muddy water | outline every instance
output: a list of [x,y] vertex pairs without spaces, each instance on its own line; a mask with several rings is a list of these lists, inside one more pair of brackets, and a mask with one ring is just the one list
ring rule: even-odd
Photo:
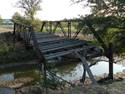
[[[61,66],[58,66],[56,70],[57,70],[57,75],[68,81],[72,81],[75,80],[80,79],[81,75],[82,77],[83,68],[81,64],[76,63],[74,64],[69,64]],[[0,82],[6,80],[6,81],[11,80],[12,80],[22,77],[32,77],[35,81],[36,83],[39,82],[41,77],[40,76],[39,71],[35,68],[27,70],[18,70],[18,72],[16,68],[15,72],[13,69],[13,71],[0,74]],[[99,62],[95,65],[91,67],[91,70],[94,75],[98,76],[105,75],[103,74],[108,73],[108,62],[100,61],[102,62]],[[15,94],[15,90],[13,89],[12,89],[1,87],[0,90],[0,94]],[[121,65],[116,64],[112,65],[114,66],[114,73],[121,72],[124,70],[125,70],[125,67]]]

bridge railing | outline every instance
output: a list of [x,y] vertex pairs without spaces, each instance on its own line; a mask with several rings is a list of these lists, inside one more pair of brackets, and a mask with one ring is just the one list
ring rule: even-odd
[[46,32],[55,33],[59,33],[59,32],[63,33],[63,36],[70,38],[75,38],[73,39],[77,38],[78,35],[83,29],[80,25],[82,21],[83,20],[64,20],[60,21],[43,21],[41,26],[41,30],[39,31],[44,32],[45,31]]
[[31,31],[31,26],[26,25],[18,23],[15,23],[14,21],[14,30],[13,28],[14,41],[17,39],[18,40],[22,40],[24,43],[26,47],[30,47],[31,46],[30,43],[31,37],[31,33],[30,29]]
[[[58,35],[63,36],[68,38],[72,38],[74,39],[78,38],[78,34],[81,34],[79,33],[84,31],[83,25],[82,27],[81,23],[82,25],[82,20],[63,20],[61,21],[42,21],[41,26],[40,32],[46,32],[60,34]],[[31,32],[29,32],[31,26],[26,25],[18,23],[15,23],[14,21],[14,31],[15,39],[17,38],[18,40],[23,39],[24,42],[26,46],[30,46],[31,34]]]
[[[43,54],[39,51],[38,45],[35,34],[33,33],[35,33],[33,27],[31,26],[26,25],[18,23],[15,23],[14,21],[14,31],[13,29],[14,40],[18,39],[16,40],[22,40],[24,42],[26,49],[28,49],[32,47],[34,47],[35,50],[38,56],[39,61],[44,62],[44,58]],[[32,40],[32,44],[31,46],[31,42]]]

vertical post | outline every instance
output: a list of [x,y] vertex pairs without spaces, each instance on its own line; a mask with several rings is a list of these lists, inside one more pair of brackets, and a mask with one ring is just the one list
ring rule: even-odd
[[16,23],[14,23],[13,32],[14,40],[15,42],[15,38],[16,34],[15,36],[16,28]]
[[20,41],[21,39],[20,32],[21,34],[21,26],[22,25],[18,24],[18,29],[17,36],[17,40]]
[[68,21],[68,37],[71,38],[71,21]]
[[16,24],[14,22],[13,30],[13,34],[15,37],[15,32]]
[[61,30],[61,31],[64,35],[66,38],[66,34],[63,26],[61,23],[63,21],[59,21],[59,25],[58,26]]
[[59,24],[60,23],[55,21],[54,30],[53,28],[53,32],[54,34],[56,30]]
[[50,23],[49,28],[50,26],[49,30],[50,28],[50,33],[53,33],[52,28],[52,22],[50,20],[49,25]]
[[43,32],[43,27],[44,29],[45,22],[43,22],[41,27],[40,32]]
[[16,36],[16,23],[14,21],[13,33],[13,45],[15,48]]
[[113,54],[113,44],[111,43],[109,43],[108,53],[109,63],[109,75],[108,75],[110,80],[111,78],[113,81],[113,61],[114,63]]
[[80,20],[75,22],[77,23],[77,28],[76,33],[75,31],[73,37],[75,40],[80,32],[81,32],[82,28],[82,26],[80,29],[79,24],[80,26],[79,21],[81,24]]
[[51,32],[49,30],[49,22],[46,22],[45,24],[45,28],[47,32]]

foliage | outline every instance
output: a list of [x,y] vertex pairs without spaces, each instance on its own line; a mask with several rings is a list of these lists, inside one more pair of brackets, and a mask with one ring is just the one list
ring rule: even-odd
[[33,20],[27,18],[22,16],[17,12],[13,15],[12,19],[14,22],[28,25],[32,25],[33,26],[35,31],[40,31],[41,26],[41,22],[40,19],[36,19],[36,18]]
[[0,64],[11,63],[23,62],[35,59],[33,52],[34,53],[32,50],[28,51],[24,49],[15,49],[11,50],[10,47],[5,47],[7,48],[2,49],[2,46],[0,49],[4,50],[1,52],[0,53]]
[[18,3],[18,7],[24,10],[26,17],[30,19],[30,20],[34,20],[34,17],[38,10],[39,11],[41,9],[40,6],[41,0],[19,0]]
[[92,11],[92,14],[98,16],[111,16],[124,17],[125,15],[125,7],[124,9],[125,5],[124,1],[125,2],[124,0],[123,0],[71,0],[74,2],[78,3],[86,1],[88,2],[83,4],[85,5],[83,6],[87,6],[91,7]]
[[124,0],[99,0],[99,3],[98,0],[96,0],[96,2],[94,3],[96,3],[94,7],[93,8],[94,13],[97,15],[102,15],[109,16],[110,15],[120,17],[124,17],[125,13],[124,10],[125,12],[124,6],[125,8],[125,5]]
[[[82,26],[79,28],[87,28],[88,32],[95,34],[94,35],[95,37],[101,45],[104,44],[104,45],[102,46],[107,49],[108,48],[108,44],[111,43],[115,44],[114,45],[114,52],[118,54],[119,53],[125,52],[125,48],[124,43],[125,35],[124,31],[125,33],[124,29],[125,25],[125,18],[120,18],[112,16],[104,17],[95,17],[92,16],[84,18],[82,22],[78,24],[80,25],[78,26]],[[92,29],[90,31],[91,26],[96,30],[93,32]],[[87,24],[91,24],[92,25],[89,27],[87,27]],[[105,44],[107,46],[105,47],[104,46]],[[100,38],[97,37],[99,36]]]
[[30,50],[28,51],[23,48],[22,49],[18,48],[15,48],[13,42],[13,37],[11,33],[9,32],[10,33],[6,32],[8,33],[1,33],[0,36],[0,45],[1,43],[0,48],[0,64],[11,63],[21,62],[26,61],[32,60],[36,58],[35,56],[35,52],[32,50]]
[[41,25],[41,21],[38,19],[37,19],[34,17],[37,12],[37,11],[41,10],[40,6],[41,0],[19,0],[17,3],[18,7],[24,10],[25,16],[21,16],[18,12],[15,13],[12,18],[14,22],[20,23],[23,24],[30,25],[34,27],[35,31],[40,31]]
[[[89,32],[90,34],[90,32],[94,34],[95,38],[97,39],[100,44],[104,44],[103,46],[103,48],[105,44],[108,48],[108,44],[111,42],[115,45],[114,49],[116,53],[120,53],[125,51],[125,46],[123,45],[125,40],[125,35],[124,31],[125,23],[125,17],[124,19],[125,13],[125,7],[124,9],[125,5],[124,0],[71,0],[76,3],[80,3],[85,1],[88,3],[84,3],[84,6],[88,6],[91,7],[92,11],[92,13],[91,15],[87,17],[87,21],[86,22],[87,24],[89,20],[89,25],[90,23],[95,30],[95,32],[89,29],[91,28],[84,25],[82,24],[84,23],[85,25],[84,21],[80,26],[84,27],[82,26],[84,26],[85,30],[85,31],[89,31],[87,33]],[[100,38],[98,40],[98,34]]]
[[23,20],[26,19],[17,12],[16,11],[12,17],[12,20],[17,23],[21,23],[25,21]]
[[41,20],[36,18],[37,19],[32,20],[34,21],[28,20],[30,25],[31,22],[31,24],[34,28],[35,31],[40,31],[41,27],[41,22],[42,24]]

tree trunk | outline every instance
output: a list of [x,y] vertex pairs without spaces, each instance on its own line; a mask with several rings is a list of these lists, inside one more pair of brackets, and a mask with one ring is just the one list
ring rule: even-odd
[[111,78],[113,81],[113,61],[114,63],[113,54],[113,45],[114,44],[110,43],[109,44],[108,56],[109,60],[109,75],[108,75],[110,80]]

